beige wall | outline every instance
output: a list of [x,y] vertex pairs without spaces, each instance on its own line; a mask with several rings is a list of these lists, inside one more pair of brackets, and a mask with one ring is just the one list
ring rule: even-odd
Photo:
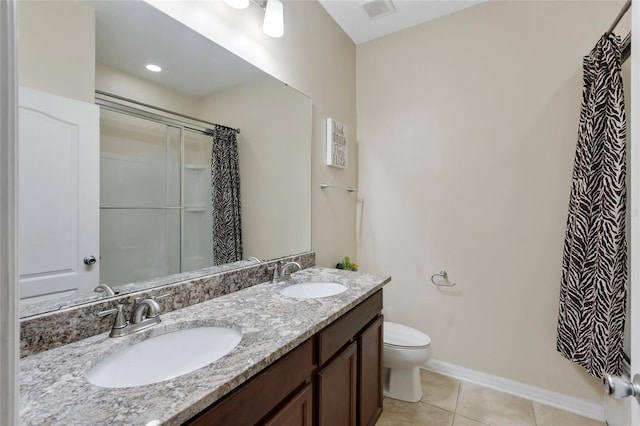
[[300,93],[287,87],[281,82],[266,75],[199,99],[200,117],[240,128],[241,132],[238,136],[238,149],[240,157],[243,247],[244,257],[253,256],[263,259],[274,258],[274,247],[278,247],[278,256],[308,251],[311,246],[310,166],[311,148],[311,101]]
[[[101,136],[100,147],[101,153],[105,153],[144,158],[154,157],[164,159],[166,147],[164,143],[157,143],[166,139],[166,128],[159,123],[143,120],[112,112],[101,111]],[[197,115],[198,105],[196,98],[175,92],[153,82],[97,62],[95,66],[95,89],[131,99],[144,103],[188,115]],[[129,139],[132,143],[123,143]]]
[[197,98],[179,93],[175,91],[162,86],[152,81],[141,78],[98,62],[95,65],[95,89],[121,96],[157,107],[179,112],[183,114],[197,117],[198,107]]
[[[317,264],[330,267],[345,255],[356,256],[356,194],[332,189],[320,190],[318,185],[322,182],[345,186],[357,186],[357,172],[355,88],[355,45],[330,17],[318,2],[297,0],[285,2],[285,36],[279,39],[272,39],[261,33],[263,11],[254,5],[244,10],[235,10],[225,5],[223,1],[207,2],[168,2],[160,0],[149,0],[151,4],[277,78],[311,97],[313,102],[312,149],[312,247],[317,253]],[[346,124],[348,128],[350,166],[346,171],[325,166],[325,120],[329,116]]]
[[[621,8],[622,2],[610,1],[564,2],[490,1],[446,17],[357,46],[357,113],[362,211],[359,227],[358,258],[363,269],[392,274],[393,282],[384,289],[386,318],[413,326],[430,334],[436,359],[590,401],[602,403],[601,383],[555,352],[556,324],[564,233],[581,95],[581,57],[589,52]],[[457,287],[440,291],[429,282],[430,275],[444,269]]]
[[95,27],[95,17],[94,10],[77,2],[63,1],[19,1],[17,10],[18,20],[19,64],[19,84],[28,87],[65,97],[93,103],[94,99]]

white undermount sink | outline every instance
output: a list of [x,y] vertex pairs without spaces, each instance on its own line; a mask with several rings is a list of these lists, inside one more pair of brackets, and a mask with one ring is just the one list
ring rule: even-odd
[[89,382],[100,387],[115,388],[123,388],[146,385],[172,379],[199,369],[215,361],[232,351],[240,342],[242,335],[239,331],[225,327],[198,327],[180,330],[154,337],[124,348],[104,359],[87,372],[86,377]]
[[306,282],[292,285],[286,287],[280,291],[282,295],[294,298],[306,299],[313,298],[322,298],[336,295],[346,291],[348,287],[341,284],[330,282],[319,282],[314,281],[310,282]]

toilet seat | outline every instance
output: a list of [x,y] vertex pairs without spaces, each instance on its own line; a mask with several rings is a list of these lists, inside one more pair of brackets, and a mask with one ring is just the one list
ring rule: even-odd
[[383,341],[386,346],[404,349],[423,349],[429,346],[431,342],[430,337],[420,331],[404,325],[396,323],[385,321],[383,325]]

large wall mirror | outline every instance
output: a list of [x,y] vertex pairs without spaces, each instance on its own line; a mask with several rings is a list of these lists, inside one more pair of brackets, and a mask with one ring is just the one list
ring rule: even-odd
[[[120,294],[248,265],[256,259],[265,260],[311,251],[310,161],[311,139],[311,100],[142,1],[48,1],[18,2],[21,103],[21,149],[20,220],[20,261],[22,317],[96,300],[105,296],[94,292],[99,283],[107,283]],[[240,183],[239,202],[232,209],[240,219],[241,252],[229,261],[215,261],[214,240],[221,237],[214,213],[216,206],[238,201],[212,196],[223,169],[227,170],[237,152]],[[59,110],[73,110],[76,104],[94,111],[99,129],[98,151],[89,151],[89,159],[84,162],[73,151],[75,141],[54,145],[55,137],[68,137],[75,118],[57,117]],[[233,132],[237,148],[213,161],[217,147]],[[98,254],[80,248],[78,241],[91,234],[97,240]],[[79,225],[78,215],[88,211],[100,214],[95,225]],[[72,204],[85,193],[94,196],[93,207],[89,209]],[[163,68],[154,74],[144,67],[151,62]],[[52,113],[38,111],[40,104],[54,105]],[[96,263],[84,263],[93,254]],[[59,121],[64,130],[56,130]]]

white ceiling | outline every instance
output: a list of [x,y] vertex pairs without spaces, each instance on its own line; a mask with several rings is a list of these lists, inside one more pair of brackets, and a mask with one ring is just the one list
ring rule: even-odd
[[[221,89],[264,75],[260,70],[233,54],[142,1],[85,0],[85,3],[96,10],[96,57],[97,61],[126,72],[155,82],[184,94],[197,97],[204,96]],[[159,73],[153,73],[146,70],[145,65],[151,63],[161,66],[163,70]]]
[[486,0],[475,1],[453,0],[392,0],[396,10],[395,12],[372,20],[359,4],[363,0],[318,0],[338,24],[357,45],[373,39],[417,25],[480,3]]

